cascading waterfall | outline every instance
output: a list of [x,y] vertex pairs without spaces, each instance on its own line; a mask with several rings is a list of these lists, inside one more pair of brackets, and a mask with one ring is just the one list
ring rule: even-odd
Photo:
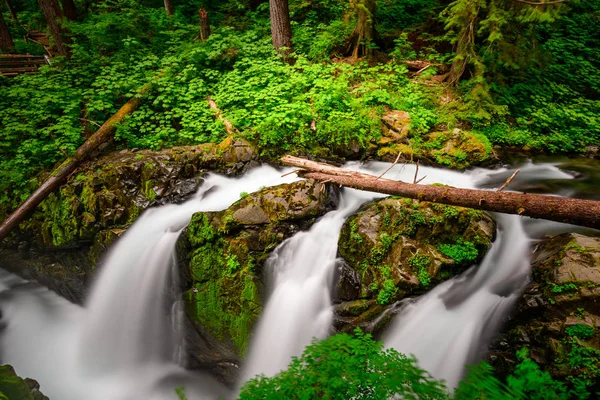
[[242,382],[259,374],[271,376],[286,368],[293,356],[298,356],[313,338],[323,339],[328,335],[333,315],[330,294],[331,281],[336,261],[338,235],[347,216],[359,206],[362,201],[358,196],[344,196],[338,209],[327,214],[308,231],[298,233],[278,247],[267,262],[266,266],[273,288],[255,332]]
[[[324,338],[330,333],[333,311],[331,301],[331,280],[336,262],[338,237],[345,219],[363,203],[382,195],[346,189],[342,194],[339,208],[328,213],[307,232],[300,232],[279,246],[267,262],[267,280],[272,286],[266,305],[255,332],[243,376],[242,382],[259,374],[271,376],[286,368],[293,356],[299,356],[313,338]],[[440,182],[468,187],[471,179],[462,174],[424,167],[420,171],[428,176],[425,183]],[[386,170],[389,164],[383,163],[370,163],[367,167],[356,163],[349,163],[344,167],[378,175]],[[398,168],[387,173],[386,177],[403,180],[413,179],[415,167],[411,165]]]
[[26,376],[35,376],[49,397],[62,400],[97,399],[164,399],[174,397],[173,386],[185,386],[186,393],[191,399],[216,398],[226,393],[217,382],[207,377],[186,372],[175,363],[178,341],[168,314],[169,303],[168,292],[174,274],[170,274],[177,237],[195,212],[222,210],[238,200],[241,192],[253,192],[262,187],[297,180],[292,176],[281,178],[282,172],[267,165],[248,172],[243,178],[233,179],[211,174],[207,178],[196,197],[180,205],[169,205],[151,209],[144,213],[110,251],[92,288],[90,297],[84,309],[69,303],[46,289],[26,285],[19,279],[3,274],[0,279],[10,289],[0,293],[0,305],[5,326],[0,343],[2,361],[12,364],[19,373]]
[[386,345],[406,354],[414,354],[423,368],[439,379],[444,379],[449,387],[455,387],[463,375],[464,366],[475,361],[483,347],[496,332],[503,318],[510,310],[528,279],[529,267],[529,241],[517,216],[496,215],[496,219],[500,227],[498,236],[480,266],[466,272],[462,275],[439,285],[413,303],[406,305],[388,330],[383,340]]
[[[149,210],[120,238],[105,260],[85,308],[77,307],[45,289],[0,271],[0,354],[2,361],[13,365],[19,374],[36,378],[47,395],[58,400],[101,399],[172,399],[174,387],[184,386],[189,399],[216,398],[225,394],[218,384],[207,377],[185,371],[174,362],[179,340],[169,316],[170,290],[174,277],[171,269],[175,240],[194,212],[222,210],[239,198],[241,192],[253,192],[261,187],[296,180],[291,176],[281,178],[281,171],[266,166],[252,170],[239,180],[209,174],[197,197],[181,205],[171,205]],[[495,323],[501,320],[515,300],[527,278],[529,242],[520,217],[498,215],[499,229],[498,238],[480,266],[440,285],[402,310],[386,334],[386,344],[403,352],[415,354],[423,366],[453,386],[460,378],[466,362],[470,362],[496,329]],[[292,356],[298,356],[313,337],[323,337],[329,334],[332,314],[330,287],[336,256],[337,239],[345,218],[365,202],[379,195],[344,189],[339,208],[325,215],[308,232],[300,232],[280,245],[267,262],[270,293],[256,331],[244,372],[245,379],[260,373],[271,375],[286,367]],[[421,166],[420,176],[428,175],[423,184],[437,182],[459,187],[498,186],[512,173],[507,168],[491,172],[482,168],[466,174]],[[545,175],[555,179],[572,178],[551,165],[539,166],[522,167],[521,178]],[[415,166],[398,166],[386,173],[386,178],[407,181],[413,181]],[[345,167],[378,175],[390,165],[384,163],[349,164]]]
[[[490,341],[498,331],[503,320],[519,297],[528,280],[530,269],[529,259],[531,238],[540,232],[535,225],[542,224],[546,229],[553,228],[564,229],[565,224],[537,220],[529,225],[529,236],[524,228],[522,216],[494,214],[499,227],[497,238],[479,266],[474,266],[459,276],[440,284],[414,302],[403,306],[384,336],[384,343],[402,353],[415,355],[421,366],[438,379],[443,379],[450,388],[456,387],[465,372],[465,366],[478,361],[485,353]],[[521,167],[519,178],[522,184],[547,179],[570,179],[574,177],[549,164],[536,165],[528,163]],[[515,171],[504,168],[493,172],[482,169],[476,169],[470,173],[475,185],[498,187]]]

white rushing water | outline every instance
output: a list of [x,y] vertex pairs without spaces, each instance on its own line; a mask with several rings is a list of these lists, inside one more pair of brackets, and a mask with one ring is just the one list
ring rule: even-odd
[[217,398],[227,394],[213,378],[187,372],[175,363],[179,343],[168,314],[174,276],[172,269],[175,243],[180,232],[188,223],[193,213],[200,211],[214,211],[224,209],[240,198],[240,193],[255,191],[262,187],[297,180],[294,176],[281,177],[282,172],[266,165],[248,172],[243,178],[234,179],[212,174],[207,177],[196,197],[180,205],[169,205],[151,209],[144,213],[109,252],[93,285],[90,297],[83,309],[62,299],[47,289],[29,285],[7,273],[0,274],[0,291],[0,307],[4,326],[0,342],[0,354],[3,362],[12,364],[20,375],[34,377],[39,381],[46,395],[55,400],[89,400],[162,399],[176,398],[173,387],[184,386],[189,399]]
[[[217,398],[228,394],[213,378],[185,371],[175,362],[180,344],[170,308],[175,299],[174,246],[180,231],[186,226],[194,212],[222,210],[240,198],[240,192],[253,192],[262,187],[295,180],[293,176],[281,177],[282,172],[263,165],[237,180],[209,174],[196,198],[181,205],[168,205],[146,211],[108,253],[84,309],[69,303],[48,290],[28,283],[7,273],[0,273],[0,308],[1,312],[0,361],[12,364],[20,375],[33,377],[41,383],[42,390],[53,400],[158,399],[176,398],[173,387],[184,386],[189,399]],[[385,344],[403,352],[415,354],[423,367],[453,385],[460,379],[465,363],[472,361],[487,342],[520,293],[528,274],[529,241],[520,217],[500,215],[498,238],[480,266],[440,285],[401,311],[386,334]],[[331,289],[337,249],[337,239],[345,219],[363,203],[379,195],[344,189],[339,208],[325,215],[308,232],[300,232],[280,245],[267,262],[268,298],[252,342],[242,377],[248,378],[260,373],[272,376],[287,366],[292,356],[298,356],[313,337],[326,337],[330,332],[332,316]],[[422,183],[438,183],[470,188],[501,183],[513,172],[505,168],[492,172],[480,168],[467,174],[420,166],[420,176],[426,176]],[[546,174],[554,179],[572,178],[551,165],[539,166],[531,165],[521,168],[524,179]],[[413,181],[415,165],[397,165],[386,174],[386,178]],[[389,163],[351,164],[346,167],[376,174],[383,172]]]

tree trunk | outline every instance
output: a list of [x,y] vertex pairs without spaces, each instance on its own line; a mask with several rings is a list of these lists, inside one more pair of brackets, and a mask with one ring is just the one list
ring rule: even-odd
[[143,87],[139,94],[128,101],[91,136],[80,146],[72,156],[68,158],[57,168],[51,173],[49,178],[23,203],[0,225],[0,241],[4,239],[20,222],[33,212],[38,205],[51,193],[55,191],[75,170],[79,164],[87,158],[102,144],[110,140],[113,136],[118,124],[122,122],[126,116],[130,114],[138,108],[141,102],[140,96],[151,88],[152,82]]
[[211,34],[209,18],[208,19],[208,14],[205,8],[201,7],[198,11],[200,28],[200,38],[202,41],[206,41],[210,35]]
[[62,9],[65,17],[69,20],[72,21],[76,21],[77,19],[77,9],[75,5],[74,0],[60,0],[62,5]]
[[477,58],[475,46],[475,39],[477,28],[480,9],[480,4],[476,1],[465,2],[465,8],[460,10],[461,16],[461,23],[455,23],[454,26],[458,29],[455,46],[455,55],[449,73],[445,79],[451,86],[456,86],[466,70],[469,64],[475,62],[478,73],[483,74],[481,62]]
[[66,45],[69,41],[61,24],[61,21],[64,16],[57,0],[37,0],[40,6],[54,41],[56,50],[59,55],[68,57],[70,52]]
[[164,0],[164,4],[166,12],[166,13],[168,16],[172,16],[174,14],[174,10],[173,1],[171,0]]
[[0,51],[3,53],[15,53],[15,46],[9,31],[7,25],[1,12],[0,13]]
[[330,182],[357,189],[407,197],[420,200],[465,207],[489,211],[527,216],[599,229],[600,225],[600,201],[596,201],[549,196],[509,192],[463,189],[446,186],[435,186],[415,184],[378,178],[374,176],[358,172],[346,170],[322,163],[315,162],[291,156],[284,156],[281,161],[285,164],[302,168],[297,174],[301,177]]
[[376,9],[376,0],[351,0],[351,6],[355,9],[357,16],[357,23],[348,41],[346,52],[348,54],[353,58],[363,57],[368,57],[372,54],[371,43],[375,36],[374,21]]
[[272,42],[277,52],[283,55],[284,57],[288,55],[293,51],[291,40],[292,36],[289,12],[288,0],[270,0],[270,16],[272,35]]
[[18,22],[17,14],[16,13],[13,8],[11,3],[10,0],[5,0],[5,3],[8,9],[10,14],[13,21]]

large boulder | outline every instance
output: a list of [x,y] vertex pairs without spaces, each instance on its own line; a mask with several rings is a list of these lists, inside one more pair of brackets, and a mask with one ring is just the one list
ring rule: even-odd
[[600,389],[600,297],[600,238],[584,236],[579,234],[565,233],[543,241],[536,248],[532,262],[532,279],[500,338],[493,344],[489,357],[491,362],[502,375],[512,371],[516,362],[515,351],[527,346],[532,358],[554,377],[570,381],[583,380],[594,386],[591,390],[592,394]]
[[81,302],[97,262],[112,242],[122,234],[145,209],[159,204],[182,202],[191,196],[202,182],[201,174],[208,170],[226,173],[238,173],[255,158],[255,151],[246,143],[228,140],[218,145],[211,144],[198,146],[178,147],[160,151],[123,151],[109,154],[82,167],[55,193],[50,194],[39,206],[31,218],[21,224],[9,243],[0,248],[0,267],[15,272],[28,279],[35,279],[72,301]]
[[191,367],[209,366],[220,374],[224,381],[230,383],[234,381],[237,366],[245,353],[251,336],[251,330],[262,309],[262,267],[272,250],[284,240],[300,230],[308,228],[315,219],[334,207],[338,197],[335,187],[312,181],[301,181],[260,190],[243,198],[226,210],[219,212],[202,212],[194,215],[190,224],[180,239],[178,245],[188,256],[186,262],[188,266],[185,292],[186,312],[194,327],[187,337],[193,342]]
[[402,161],[420,161],[426,164],[457,169],[462,169],[481,164],[488,160],[492,153],[491,145],[488,139],[482,135],[456,128],[452,130],[442,131],[435,131],[423,134],[417,129],[413,129],[413,122],[408,112],[393,109],[382,116],[382,136],[374,147],[377,158],[392,162],[398,157]]
[[372,320],[385,321],[379,318],[387,305],[403,298],[421,294],[434,284],[460,273],[480,259],[488,248],[495,234],[495,223],[486,213],[466,208],[443,205],[402,198],[389,197],[366,204],[346,221],[341,231],[338,246],[339,255],[344,259],[339,265],[335,291],[336,309],[336,329],[347,332],[356,326],[377,330],[382,327],[371,325]]

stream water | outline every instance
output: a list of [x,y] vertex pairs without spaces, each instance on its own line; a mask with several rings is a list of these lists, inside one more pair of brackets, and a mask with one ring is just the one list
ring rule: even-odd
[[[283,172],[264,165],[236,179],[209,174],[195,198],[181,205],[168,205],[146,211],[109,252],[92,287],[90,296],[83,308],[72,304],[44,288],[0,270],[0,363],[10,363],[21,376],[33,377],[40,382],[42,391],[53,400],[158,399],[176,398],[174,388],[183,386],[189,399],[211,399],[233,395],[210,376],[187,371],[177,364],[182,345],[178,335],[177,286],[174,270],[174,250],[177,237],[195,212],[222,210],[236,201],[242,192],[252,192],[262,187],[296,180],[292,175],[281,178]],[[384,337],[385,344],[402,352],[415,354],[422,366],[452,386],[460,379],[465,365],[480,356],[528,280],[530,239],[548,230],[573,230],[568,226],[496,214],[499,227],[498,237],[483,261],[460,276],[443,283],[412,303],[404,303]],[[258,374],[273,375],[287,366],[292,356],[298,356],[313,337],[324,338],[330,333],[332,320],[331,289],[339,233],[346,217],[376,194],[344,189],[338,208],[322,217],[309,231],[298,233],[280,245],[267,262],[268,295],[264,311],[257,325],[242,375],[244,380]],[[459,187],[497,187],[512,173],[511,169],[490,170],[478,169],[465,173],[421,167],[420,176],[427,176],[423,183],[437,182]],[[564,172],[551,163],[521,165],[520,185],[548,180],[567,182],[574,176]],[[409,181],[414,177],[414,165],[398,166],[386,174],[387,178]],[[374,174],[384,171],[390,165],[383,163],[358,164],[350,163],[346,167]]]

